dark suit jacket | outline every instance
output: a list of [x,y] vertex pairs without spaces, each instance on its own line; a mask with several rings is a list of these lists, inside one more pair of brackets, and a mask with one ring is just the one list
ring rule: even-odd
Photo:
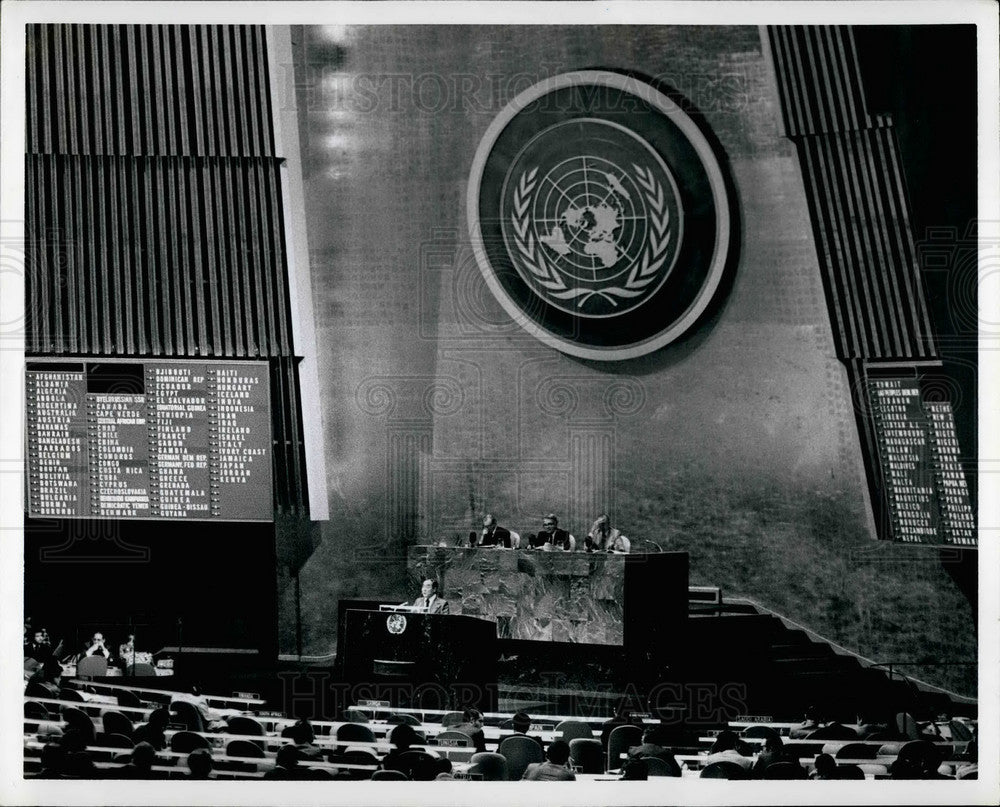
[[485,535],[481,535],[479,545],[482,546],[491,546],[500,545],[506,548],[511,548],[511,532],[501,526],[497,525],[491,533]]
[[535,546],[540,546],[546,543],[550,543],[555,547],[566,550],[570,549],[570,535],[567,531],[557,527],[552,533],[541,531],[537,535]]
[[[433,595],[428,613],[434,614],[439,613],[449,613],[449,605],[447,601],[436,595]],[[423,608],[425,599],[422,597],[418,597],[412,604],[417,607]]]

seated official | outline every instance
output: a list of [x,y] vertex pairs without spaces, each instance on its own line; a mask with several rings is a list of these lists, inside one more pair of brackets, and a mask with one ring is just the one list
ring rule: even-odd
[[531,548],[546,550],[552,550],[575,551],[576,538],[565,530],[558,528],[558,519],[555,514],[548,514],[543,519],[542,528],[534,538]]
[[570,756],[569,744],[563,740],[553,740],[546,751],[546,761],[539,763],[530,763],[522,776],[522,780],[537,781],[575,781],[575,774],[566,766]]
[[630,540],[617,529],[611,526],[610,519],[607,514],[602,514],[595,521],[584,542],[586,552],[599,551],[626,553],[630,552]]
[[436,580],[426,579],[422,584],[420,596],[411,603],[404,602],[400,605],[406,606],[410,606],[424,612],[433,614],[438,613],[449,613],[449,603],[438,595],[438,584]]
[[485,547],[518,548],[520,541],[520,535],[498,525],[496,518],[491,514],[487,514],[484,519],[482,532],[478,539],[478,546]]

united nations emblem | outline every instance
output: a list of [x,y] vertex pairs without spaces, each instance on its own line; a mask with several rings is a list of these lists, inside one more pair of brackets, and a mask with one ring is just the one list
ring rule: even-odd
[[729,253],[729,206],[724,177],[705,135],[675,102],[650,85],[626,75],[602,71],[580,71],[544,81],[515,98],[496,119],[480,145],[470,176],[468,202],[470,232],[478,263],[489,287],[508,313],[529,332],[566,353],[592,359],[629,358],[653,351],[682,335],[706,309],[719,286]]
[[389,633],[395,635],[401,634],[406,630],[407,622],[405,615],[394,613],[388,616],[386,622],[386,626]]

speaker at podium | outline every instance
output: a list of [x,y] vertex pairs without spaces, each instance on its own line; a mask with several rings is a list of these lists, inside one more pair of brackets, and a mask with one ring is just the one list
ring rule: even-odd
[[352,686],[355,700],[384,700],[395,706],[414,708],[453,708],[474,706],[484,711],[495,711],[497,694],[496,676],[497,642],[495,622],[470,616],[431,613],[405,606],[388,605],[364,601],[341,600],[338,630],[338,667],[342,680]]

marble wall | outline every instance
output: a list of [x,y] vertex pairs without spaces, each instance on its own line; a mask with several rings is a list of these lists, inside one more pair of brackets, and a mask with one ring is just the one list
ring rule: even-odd
[[[291,30],[298,63],[280,66],[278,83],[298,105],[330,513],[321,542],[300,573],[304,651],[329,653],[335,641],[336,603],[342,597],[415,597],[407,570],[407,547],[468,534],[488,511],[522,534],[538,528],[542,515],[553,510],[579,538],[603,510],[633,541],[691,553],[691,582],[716,584],[796,616],[852,649],[901,661],[926,656],[899,628],[913,611],[928,615],[921,643],[959,660],[975,652],[971,609],[936,561],[895,547],[875,547],[846,372],[836,359],[799,167],[792,144],[782,136],[774,81],[756,27],[530,27],[337,26]],[[473,156],[486,129],[508,100],[542,78],[591,66],[634,71],[656,77],[687,96],[719,140],[733,182],[739,214],[739,262],[724,304],[703,326],[680,342],[640,359],[610,364],[569,358],[519,330],[492,297],[476,266],[466,229],[466,185]],[[507,611],[498,568],[486,595],[474,593],[475,579],[463,579],[463,604]],[[294,589],[283,591],[281,622],[283,649],[294,648]]]
[[410,547],[407,563],[411,589],[417,590],[424,579],[437,580],[442,597],[449,601],[449,613],[475,616],[497,622],[497,638],[623,645],[624,556],[592,553],[423,546]]

